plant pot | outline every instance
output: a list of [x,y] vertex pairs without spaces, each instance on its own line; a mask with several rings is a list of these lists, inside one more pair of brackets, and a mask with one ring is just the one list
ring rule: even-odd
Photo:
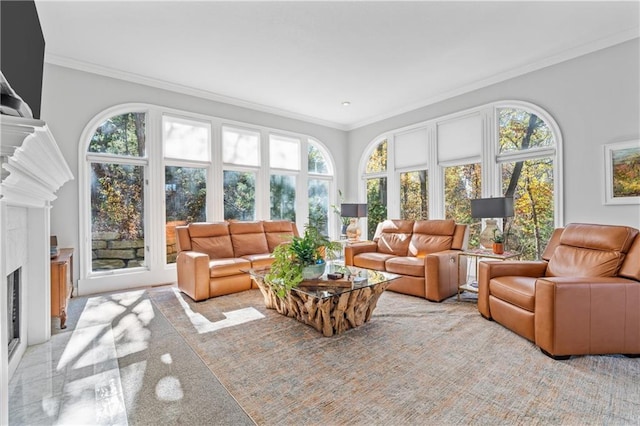
[[493,253],[498,254],[503,254],[504,252],[504,244],[502,243],[493,243]]
[[305,266],[302,271],[303,280],[311,280],[316,279],[320,277],[324,274],[326,264],[324,261],[323,263]]

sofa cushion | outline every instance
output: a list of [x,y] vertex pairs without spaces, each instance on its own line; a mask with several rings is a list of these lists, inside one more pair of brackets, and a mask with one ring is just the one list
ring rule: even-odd
[[618,251],[604,251],[560,245],[555,251],[549,262],[545,276],[556,276],[561,277],[565,276],[584,277],[610,277],[616,275],[625,256]]
[[275,248],[282,243],[291,241],[294,235],[294,224],[289,221],[264,221],[263,226],[267,241],[268,246],[268,250],[271,254]]
[[205,253],[212,259],[230,258],[234,257],[233,250],[229,233],[229,228],[227,223],[192,223],[188,225],[189,234],[191,238],[191,249],[194,251]]
[[275,260],[271,253],[264,253],[260,254],[245,255],[242,258],[247,260],[251,262],[251,267],[259,269],[266,268],[270,267],[274,260]]
[[620,276],[640,281],[640,235],[637,235],[634,240],[632,245],[627,253],[619,272]]
[[377,241],[377,251],[380,253],[391,254],[399,256],[406,256],[411,238],[414,220],[385,220],[380,227],[380,234]]
[[390,254],[375,252],[366,252],[358,254],[353,257],[353,266],[381,271],[385,271],[385,262],[395,256]]
[[235,257],[241,257],[246,255],[255,254],[268,253],[269,250],[262,222],[231,222],[229,225],[233,250]]
[[245,259],[235,258],[228,258],[226,259],[216,259],[209,262],[210,277],[215,278],[228,276],[242,274],[251,267],[251,262]]
[[564,230],[560,238],[560,244],[553,253],[545,276],[580,276],[603,277],[616,276],[621,266],[625,256],[638,232],[636,229],[624,226],[597,225],[591,224],[570,224]]
[[535,283],[537,278],[521,276],[502,276],[491,279],[489,283],[489,290],[491,295],[508,303],[519,307],[530,312],[534,312],[535,306]]
[[419,277],[424,277],[425,274],[424,257],[415,257],[411,256],[401,257],[390,257],[385,263],[386,272],[389,272],[403,275],[407,275]]

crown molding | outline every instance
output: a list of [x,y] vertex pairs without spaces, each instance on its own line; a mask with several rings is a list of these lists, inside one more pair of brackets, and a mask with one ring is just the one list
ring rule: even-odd
[[610,37],[605,38],[570,49],[564,51],[560,53],[530,64],[501,73],[489,78],[480,80],[434,96],[398,109],[381,114],[353,124],[346,126],[346,130],[349,131],[412,111],[476,90],[560,63],[626,42],[640,37],[640,29],[636,28],[618,33]]
[[244,108],[276,115],[336,129],[341,130],[348,130],[346,125],[305,115],[236,98],[218,94],[208,91],[145,76],[78,60],[56,54],[46,53],[45,58],[46,63],[104,76],[133,83],[139,84],[187,95]]
[[563,62],[632,40],[640,37],[639,28],[634,28],[565,51],[533,63],[507,71],[485,79],[479,80],[452,90],[440,93],[412,104],[371,117],[361,121],[349,124],[343,124],[256,103],[187,86],[77,60],[63,56],[47,53],[45,57],[45,62],[64,67],[166,90],[271,114],[345,131],[349,131],[431,105],[476,90]]

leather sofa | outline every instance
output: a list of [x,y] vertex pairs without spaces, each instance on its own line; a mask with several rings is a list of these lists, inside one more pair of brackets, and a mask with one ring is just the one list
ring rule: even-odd
[[457,293],[459,284],[466,279],[466,261],[459,264],[458,253],[467,248],[468,238],[468,226],[456,224],[454,220],[387,220],[379,224],[373,241],[347,245],[345,249],[345,264],[360,267],[399,274],[400,278],[393,281],[387,289],[396,292],[425,298],[431,301],[439,302]]
[[288,221],[258,221],[248,222],[192,223],[188,225],[176,227],[177,239],[177,272],[179,289],[197,302],[213,297],[247,290],[255,286],[250,276],[245,271],[251,268],[269,267],[273,261],[272,253],[275,247],[284,242],[290,241],[292,237],[299,235],[295,224]]
[[590,224],[571,224],[555,230],[540,261],[481,261],[479,268],[478,310],[483,317],[493,320],[534,343],[547,355],[555,359],[568,359],[571,355],[604,354],[624,354],[630,356],[640,354],[640,239],[637,228]]

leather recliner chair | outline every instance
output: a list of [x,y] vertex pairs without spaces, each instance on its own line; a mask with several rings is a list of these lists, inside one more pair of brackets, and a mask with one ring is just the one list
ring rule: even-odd
[[495,321],[536,344],[547,355],[555,359],[567,359],[572,355],[601,354],[623,354],[629,356],[640,356],[640,237],[637,229],[629,227],[588,224],[571,224],[564,228],[555,229],[541,261],[481,261],[479,268],[478,309],[482,316]]

